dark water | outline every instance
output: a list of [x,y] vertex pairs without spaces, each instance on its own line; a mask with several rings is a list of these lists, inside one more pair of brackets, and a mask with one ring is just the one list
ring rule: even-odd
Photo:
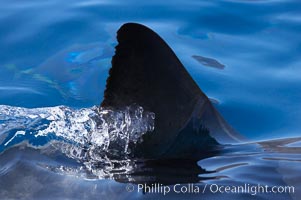
[[[219,1],[134,1],[110,1],[96,0],[82,1],[68,0],[63,2],[54,0],[46,2],[33,0],[17,1],[1,0],[0,17],[0,193],[0,199],[126,199],[130,198],[149,199],[203,199],[297,199],[301,197],[300,160],[301,98],[300,94],[301,80],[300,76],[301,52],[301,2],[297,0]],[[135,115],[128,115],[128,110],[110,111],[103,111],[104,123],[99,127],[95,127],[95,106],[101,102],[111,58],[114,53],[116,31],[124,23],[129,21],[142,23],[150,27],[162,36],[172,48],[200,87],[205,92],[228,122],[239,132],[252,141],[266,141],[218,147],[220,153],[203,159],[197,163],[188,161],[145,161],[128,159],[128,141],[138,142],[140,135],[152,128],[152,113],[146,113],[138,107],[134,108]],[[182,186],[192,183],[201,190],[215,184],[222,186],[260,185],[275,186],[294,186],[294,193],[238,193],[227,194],[219,192],[214,193],[208,189],[203,193],[183,193],[179,194],[174,191],[167,194],[138,191],[138,183],[156,184],[160,183],[171,188],[178,183]],[[114,141],[117,152],[123,156],[123,160],[114,160],[106,158],[106,153],[117,153],[108,147],[108,141]],[[108,134],[108,128],[121,132],[112,136]],[[135,121],[133,127],[126,123],[129,118]],[[127,187],[133,187],[134,191],[127,192]],[[35,108],[30,110],[24,108]]]

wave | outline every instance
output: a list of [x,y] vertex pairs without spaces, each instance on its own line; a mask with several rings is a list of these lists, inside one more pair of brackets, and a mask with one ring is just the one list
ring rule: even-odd
[[86,168],[92,168],[96,164],[108,162],[108,158],[118,158],[125,160],[130,156],[131,152],[129,145],[141,142],[142,135],[146,133],[154,130],[154,124],[155,114],[144,110],[141,106],[133,104],[122,109],[107,109],[96,107],[77,109],[64,106],[49,107],[43,108],[35,108],[31,109],[4,105],[0,105],[0,153],[4,152],[8,149],[17,145],[26,144],[27,147],[31,147],[37,149],[49,149],[49,147],[64,154],[68,157],[85,164]]

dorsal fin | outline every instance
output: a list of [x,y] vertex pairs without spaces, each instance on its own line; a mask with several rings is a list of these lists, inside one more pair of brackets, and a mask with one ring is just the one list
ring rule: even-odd
[[134,23],[126,23],[118,31],[117,36],[118,44],[116,47],[115,54],[112,59],[112,68],[110,69],[103,100],[101,107],[110,107],[121,108],[135,103],[143,107],[144,109],[155,113],[155,131],[144,136],[142,155],[146,155],[146,157],[158,157],[168,151],[176,139],[180,131],[185,128],[195,112],[196,108],[202,108],[198,114],[200,118],[209,109],[211,116],[215,111],[209,100],[199,88],[172,50],[163,40],[160,36],[150,29],[142,25]]

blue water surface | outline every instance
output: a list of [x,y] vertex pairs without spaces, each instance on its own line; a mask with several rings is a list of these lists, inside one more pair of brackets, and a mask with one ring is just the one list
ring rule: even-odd
[[[121,25],[128,22],[142,23],[157,32],[171,47],[199,86],[204,91],[227,121],[240,133],[251,140],[263,140],[279,138],[287,138],[300,136],[301,122],[301,0],[204,0],[146,1],[130,0],[126,1],[108,0],[80,0],[50,1],[28,0],[19,1],[13,0],[0,0],[0,105],[30,108],[50,107],[62,105],[77,109],[99,105],[102,100],[105,83],[110,68],[116,42],[116,32]],[[48,181],[52,184],[47,190],[47,195],[53,192],[50,188],[61,182],[72,185],[70,191],[53,190],[58,194],[52,198],[75,199],[96,199],[104,195],[97,188],[101,187],[111,199],[134,198],[139,197],[149,199],[154,197],[124,192],[124,187],[110,180],[93,184],[82,179],[76,180],[77,175],[71,177],[50,174],[43,168],[30,171],[36,161],[37,153],[30,149],[20,153],[13,149],[1,156],[3,169],[10,169],[3,163],[11,155],[25,158],[32,157],[33,163],[12,164],[17,174],[10,174],[0,170],[0,179],[21,178],[20,185],[15,185],[14,191],[31,191],[36,199],[46,199],[42,192],[33,193],[38,189],[34,184]],[[270,156],[275,160],[274,155],[267,154],[256,157],[256,155],[273,149],[278,151],[278,143],[268,146],[264,142],[262,151],[253,146],[249,148],[249,160],[245,161],[243,151],[237,151],[241,154],[234,156],[241,167],[237,177],[228,171],[221,175],[217,172],[217,177],[226,175],[239,183],[239,176],[247,176],[245,180],[255,184],[260,178],[250,178],[249,169],[261,173],[270,172],[264,179],[269,180],[291,171],[297,178],[300,171],[300,158],[299,144],[295,153],[285,148],[276,164],[266,158]],[[228,161],[227,154],[217,161],[213,158],[199,163],[211,169],[215,162],[225,166]],[[9,189],[2,189],[1,197],[32,199],[31,195],[27,196],[20,192],[11,196],[6,193]],[[32,177],[43,173],[46,178],[41,181]],[[22,168],[27,170],[26,177],[20,178]],[[73,190],[78,190],[79,196],[73,195]],[[53,163],[46,156],[45,163]],[[66,160],[64,164],[77,165]],[[256,166],[264,165],[261,171]],[[284,161],[284,157],[294,162]],[[27,182],[32,184],[25,188]],[[87,189],[92,192],[86,194]],[[254,196],[247,196],[246,200]]]
[[[111,57],[114,53],[116,30],[125,22],[138,22],[149,26],[161,35],[172,48],[204,92],[210,97],[219,100],[217,107],[231,125],[247,137],[258,139],[297,136],[301,127],[300,91],[301,81],[300,75],[301,45],[300,36],[301,28],[301,2],[296,1],[192,1],[125,1],[51,1],[45,2],[28,0],[19,2],[2,0],[0,11],[0,67],[0,104],[28,107],[36,107],[62,105],[81,107],[97,105],[101,102]],[[224,71],[206,67],[192,58],[193,54],[216,59],[225,66]]]

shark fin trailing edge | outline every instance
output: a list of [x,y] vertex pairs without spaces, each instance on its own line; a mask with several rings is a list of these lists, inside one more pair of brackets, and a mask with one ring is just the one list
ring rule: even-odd
[[[139,156],[151,158],[157,158],[166,155],[166,157],[173,157],[172,147],[175,143],[181,132],[185,132],[185,128],[190,124],[192,120],[201,122],[210,132],[209,138],[212,143],[216,144],[220,134],[225,138],[231,138],[227,132],[234,132],[227,126],[222,126],[224,121],[211,104],[211,103],[192,78],[169,46],[164,41],[160,36],[150,29],[142,25],[134,23],[126,23],[118,31],[117,36],[118,44],[115,48],[115,54],[112,59],[112,68],[110,69],[104,94],[104,99],[101,104],[102,107],[108,107],[121,108],[133,104],[137,104],[143,107],[144,109],[155,113],[155,127],[154,132],[145,135],[142,144],[137,145],[136,152]],[[205,143],[201,149],[206,149]],[[211,134],[214,130],[217,133]]]

